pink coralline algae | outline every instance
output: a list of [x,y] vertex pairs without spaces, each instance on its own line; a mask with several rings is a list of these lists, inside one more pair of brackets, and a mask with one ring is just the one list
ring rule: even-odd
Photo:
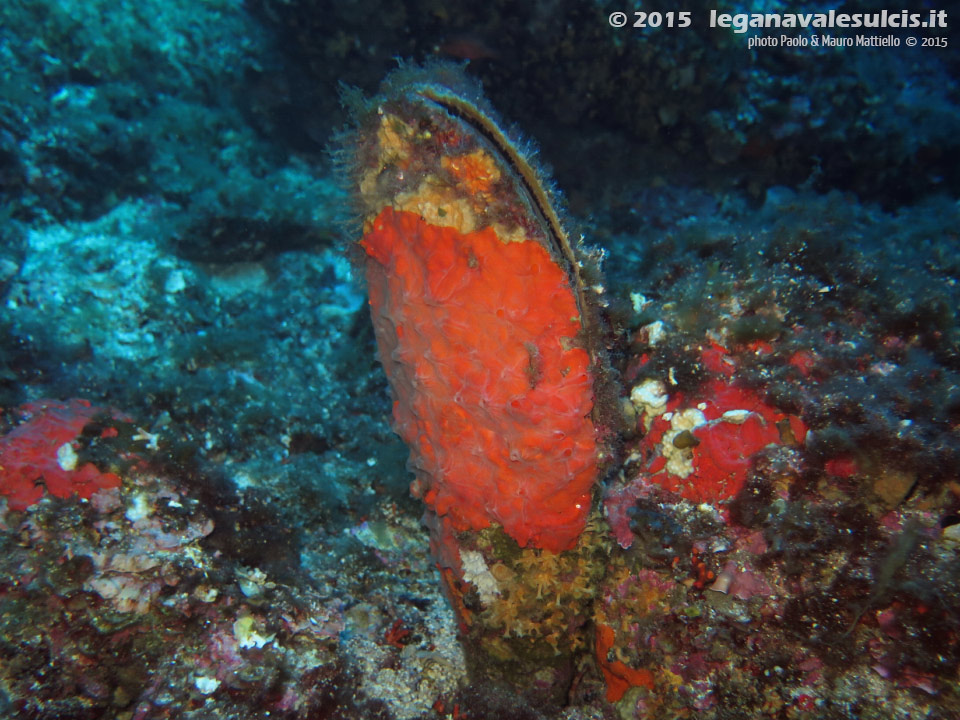
[[19,410],[26,420],[0,439],[0,494],[6,496],[8,507],[14,510],[24,510],[34,505],[47,493],[57,498],[67,498],[74,494],[87,499],[99,490],[118,487],[121,479],[113,473],[100,471],[93,463],[79,464],[74,444],[86,425],[97,416],[108,412],[79,398],[67,401],[41,400],[23,405]]

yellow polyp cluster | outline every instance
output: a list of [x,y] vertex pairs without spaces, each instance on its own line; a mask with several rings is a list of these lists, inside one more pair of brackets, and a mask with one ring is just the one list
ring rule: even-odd
[[585,648],[584,634],[570,631],[586,622],[588,604],[594,599],[599,585],[598,573],[603,571],[593,558],[601,545],[601,536],[592,522],[583,534],[577,547],[570,551],[557,553],[535,548],[524,548],[507,559],[492,565],[489,570],[498,583],[500,594],[496,599],[486,605],[481,614],[482,625],[489,630],[499,631],[500,637],[492,641],[492,651],[504,658],[532,652],[557,655]]
[[636,575],[630,568],[621,565],[611,570],[609,586],[618,588],[621,593],[620,598],[623,605],[628,606],[634,619],[655,612],[663,612],[669,608],[669,589],[661,585],[656,584],[648,578]]

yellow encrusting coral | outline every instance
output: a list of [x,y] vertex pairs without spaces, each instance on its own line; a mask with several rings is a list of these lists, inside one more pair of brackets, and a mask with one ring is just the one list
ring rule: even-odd
[[[531,653],[561,654],[584,647],[583,634],[571,631],[584,625],[589,618],[588,608],[596,593],[604,566],[593,559],[607,541],[601,533],[599,519],[592,519],[574,549],[559,553],[533,548],[518,548],[504,559],[490,567],[490,572],[498,583],[499,595],[492,597],[488,594],[480,616],[486,632],[499,631],[498,645],[506,657],[516,657],[520,654]],[[491,536],[498,531],[491,530],[485,533]]]

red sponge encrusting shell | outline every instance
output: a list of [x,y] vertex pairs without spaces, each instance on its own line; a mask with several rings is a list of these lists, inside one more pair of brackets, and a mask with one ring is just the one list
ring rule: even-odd
[[468,233],[427,223],[418,214],[385,208],[379,213],[361,243],[367,254],[366,270],[371,308],[381,358],[394,393],[394,428],[411,449],[410,467],[416,475],[415,490],[444,523],[456,531],[479,530],[497,522],[518,544],[558,552],[573,547],[586,522],[597,472],[597,437],[590,416],[594,401],[589,357],[577,338],[581,325],[576,301],[564,271],[538,241],[502,242],[492,227]]

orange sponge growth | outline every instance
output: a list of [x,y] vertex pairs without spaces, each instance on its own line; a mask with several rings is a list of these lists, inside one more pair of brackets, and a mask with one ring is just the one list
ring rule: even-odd
[[596,656],[607,687],[606,697],[609,702],[614,703],[619,701],[630,687],[636,687],[641,686],[650,689],[654,688],[654,676],[649,670],[631,668],[623,662],[618,660],[611,660],[607,657],[614,645],[615,635],[613,628],[603,624],[598,624],[596,638]]
[[376,216],[361,243],[368,256],[366,268],[372,314],[381,357],[393,390],[395,429],[411,449],[411,467],[417,477],[413,488],[446,525],[457,531],[480,530],[496,522],[519,544],[557,552],[572,548],[585,525],[597,472],[595,429],[589,417],[594,404],[588,353],[579,345],[580,320],[576,300],[564,271],[539,242],[503,242],[492,227],[468,233],[427,223],[417,214],[386,207]]

